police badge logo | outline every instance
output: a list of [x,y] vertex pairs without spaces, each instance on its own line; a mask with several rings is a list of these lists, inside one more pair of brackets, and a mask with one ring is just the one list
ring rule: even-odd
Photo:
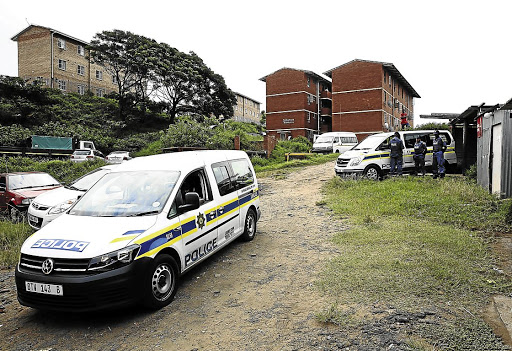
[[201,213],[199,213],[197,217],[197,224],[200,229],[202,229],[205,225],[205,219],[203,214]]

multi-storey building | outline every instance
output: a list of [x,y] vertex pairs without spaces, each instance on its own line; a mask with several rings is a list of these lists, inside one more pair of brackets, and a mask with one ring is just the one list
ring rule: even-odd
[[281,140],[303,136],[312,139],[314,134],[320,131],[329,131],[331,120],[331,83],[329,79],[311,71],[288,68],[283,68],[259,79],[266,83],[266,124],[268,136]]
[[332,79],[332,101],[333,105],[332,118],[332,129],[336,131],[350,131],[355,132],[360,140],[368,135],[384,131],[393,131],[401,128],[401,117],[406,117],[409,124],[413,128],[414,108],[413,98],[421,98],[415,90],[392,63],[388,63],[356,59],[323,73]]
[[253,99],[239,93],[235,92],[234,93],[237,99],[237,103],[234,107],[234,112],[233,119],[239,122],[254,123],[259,124],[261,119],[261,112],[260,107],[261,103]]
[[323,73],[325,77],[310,71],[283,68],[260,79],[266,83],[267,133],[281,139],[302,135],[312,140],[313,135],[329,131],[348,131],[355,132],[360,140],[370,134],[386,131],[393,131],[401,128],[401,117],[407,117],[409,126],[413,127],[413,98],[421,97],[396,68],[393,64],[389,63],[361,60],[354,60]]
[[71,92],[81,94],[90,91],[99,97],[118,89],[115,78],[108,74],[104,67],[91,62],[86,42],[50,28],[34,25],[30,25],[11,39],[18,42],[18,77],[32,81],[38,80],[48,87],[57,88],[65,92]]

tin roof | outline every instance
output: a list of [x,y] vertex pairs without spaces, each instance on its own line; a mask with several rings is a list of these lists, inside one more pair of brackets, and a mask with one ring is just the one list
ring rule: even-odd
[[49,30],[52,33],[58,34],[60,36],[65,38],[70,39],[84,45],[89,45],[89,43],[80,39],[71,36],[64,33],[51,28],[38,25],[35,25],[31,24],[11,38],[11,40],[16,41],[17,41],[19,36],[23,34],[29,30],[33,28],[41,28]]
[[289,70],[300,71],[312,76],[315,77],[321,81],[328,82],[330,85],[331,81],[329,78],[309,70],[296,69],[294,68],[284,67],[282,68],[277,70],[259,79],[261,81],[266,82],[267,77],[268,77],[282,70]]
[[421,97],[407,80],[403,76],[394,65],[395,64],[385,62],[355,59],[351,61],[336,67],[323,73],[325,75],[332,78],[332,72],[337,69],[355,62],[366,62],[371,63],[380,64],[396,78],[405,88],[411,92],[412,96],[417,98],[421,98]]

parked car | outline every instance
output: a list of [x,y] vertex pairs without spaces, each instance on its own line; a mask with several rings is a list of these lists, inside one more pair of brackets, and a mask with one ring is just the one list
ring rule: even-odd
[[128,151],[116,151],[112,152],[106,156],[106,161],[109,163],[121,163],[125,161],[130,160],[131,158]]
[[55,178],[48,174],[43,172],[14,172],[12,173],[0,173],[0,210],[8,213],[12,221],[17,222],[23,219],[33,198],[45,192],[63,186]]
[[102,167],[96,169],[79,178],[71,183],[63,187],[46,192],[35,198],[28,209],[28,224],[34,229],[38,230],[58,217],[68,209],[72,204],[101,178],[106,174],[116,167],[116,164]]
[[87,149],[80,149],[74,151],[70,158],[71,162],[83,162],[96,159],[105,159],[105,156],[101,152],[97,150]]

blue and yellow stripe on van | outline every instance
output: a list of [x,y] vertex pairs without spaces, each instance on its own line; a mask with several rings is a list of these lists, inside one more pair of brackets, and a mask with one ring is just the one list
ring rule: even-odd
[[[141,248],[138,254],[137,258],[148,257],[167,247],[171,246],[181,240],[186,238],[194,233],[198,231],[197,224],[197,216],[191,216],[181,223],[179,222],[143,237],[133,242],[139,244]],[[205,226],[210,227],[215,223],[233,213],[240,208],[244,207],[251,204],[259,198],[259,189],[256,188],[232,200],[215,207],[209,209],[205,211]],[[116,238],[111,242],[122,241],[122,238]],[[137,236],[130,235],[130,240]],[[215,228],[210,229],[214,230]]]
[[[366,155],[361,162],[363,162],[381,158],[383,159],[390,158],[390,153],[388,152],[383,152],[379,153],[374,153]],[[447,147],[446,152],[445,150],[444,154],[455,153],[455,148],[453,147]],[[433,154],[432,148],[428,148],[426,154]],[[403,155],[403,157],[413,157],[415,152],[411,152],[413,153],[407,155]]]

